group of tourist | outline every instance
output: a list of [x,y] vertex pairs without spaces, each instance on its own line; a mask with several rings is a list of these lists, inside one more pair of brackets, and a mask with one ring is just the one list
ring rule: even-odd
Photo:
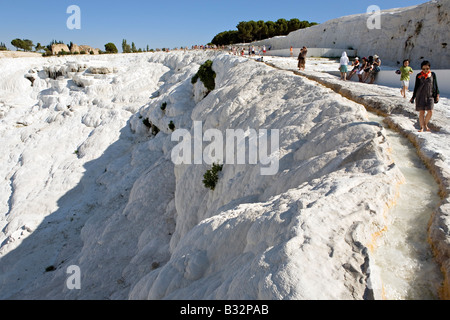
[[[433,113],[434,105],[439,102],[440,94],[438,86],[436,74],[431,71],[431,65],[429,61],[423,61],[421,65],[421,72],[417,74],[412,98],[410,100],[411,103],[416,105],[416,111],[419,112],[419,120],[420,128],[419,132],[430,132],[431,130],[428,125]],[[361,64],[356,57],[352,65],[354,67],[349,76],[349,81],[356,72],[360,82],[366,82],[367,78],[371,78],[369,83],[373,83],[378,72],[380,71],[381,61],[377,55],[373,55],[373,61],[370,56],[369,59],[363,58]],[[406,94],[409,90],[410,76],[414,73],[413,69],[409,66],[410,62],[407,58],[400,69],[395,72],[400,75],[401,87],[400,94],[406,99]],[[347,71],[346,67],[349,62],[345,51],[341,58],[341,79],[346,80]]]
[[348,74],[348,66],[350,62],[346,52],[343,53],[340,59],[340,67],[341,79],[345,81],[350,80],[357,73],[360,82],[364,83],[369,80],[369,84],[373,84],[375,80],[377,75],[380,71],[381,64],[381,60],[378,55],[369,56],[369,58],[363,57],[361,62],[357,56],[351,65],[354,68]]
[[[410,103],[415,104],[416,110],[419,114],[420,132],[430,132],[429,123],[433,114],[434,105],[439,102],[440,95],[437,78],[435,73],[431,71],[431,65],[429,61],[423,61],[421,65],[421,72],[417,74],[412,98],[410,99]],[[377,76],[381,69],[381,58],[377,55],[364,57],[360,60],[357,56],[350,65],[350,59],[344,50],[340,59],[340,65],[339,70],[343,81],[351,80],[355,74],[359,77],[359,82],[373,84]],[[409,60],[404,60],[402,67],[395,72],[400,75],[401,87],[400,93],[406,100],[406,94],[409,88],[410,76],[414,73],[413,69],[409,66]],[[305,45],[300,51],[298,58],[298,66],[299,70],[305,70],[306,60],[308,50]],[[267,52],[265,46],[260,47],[248,46],[248,56],[257,55],[263,55]],[[245,49],[241,47],[232,47],[231,52],[236,55],[245,55]],[[354,67],[349,73],[348,66]],[[292,57],[293,53],[292,46],[290,50]]]
[[[415,104],[417,113],[419,111],[419,121],[420,127],[419,132],[430,132],[429,123],[433,113],[434,105],[439,102],[440,96],[436,74],[431,71],[431,65],[429,61],[423,61],[421,65],[421,72],[417,74],[412,98],[410,99],[410,103]],[[364,57],[361,62],[357,56],[351,65],[354,68],[348,74],[348,67],[351,61],[344,50],[340,59],[340,74],[343,81],[350,80],[356,73],[359,78],[359,82],[364,83],[368,80],[370,84],[373,84],[377,75],[380,71],[381,64],[381,60],[378,55]],[[402,66],[396,73],[400,76],[400,80],[402,84],[400,92],[402,96],[406,99],[406,94],[409,88],[410,76],[414,73],[413,69],[409,66],[409,60],[405,59]],[[298,68],[304,71],[306,59],[307,48],[303,47],[298,57]]]
[[247,53],[249,57],[250,56],[256,56],[254,55],[264,56],[271,47],[266,47],[265,45],[261,46],[256,46],[252,45],[245,48],[246,47],[234,46],[230,46],[229,49],[230,53],[234,55],[238,55],[243,56]]

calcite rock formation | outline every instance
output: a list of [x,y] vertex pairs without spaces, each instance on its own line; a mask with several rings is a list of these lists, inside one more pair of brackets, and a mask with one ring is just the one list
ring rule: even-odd
[[99,54],[99,52],[100,50],[87,45],[82,45],[72,44],[72,46],[70,52],[73,53],[78,53],[85,52],[83,53],[90,54],[92,51],[93,53],[94,54]]
[[56,55],[62,52],[62,51],[66,52],[70,52],[70,50],[66,44],[53,44],[52,47],[52,54],[55,55]]

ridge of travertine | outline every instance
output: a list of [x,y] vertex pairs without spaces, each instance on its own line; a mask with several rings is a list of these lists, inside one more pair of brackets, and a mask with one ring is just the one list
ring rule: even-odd
[[[4,148],[2,174],[7,178],[2,184],[2,258],[0,282],[2,298],[85,299],[367,299],[381,297],[381,283],[370,257],[372,235],[384,229],[386,223],[384,215],[389,205],[395,203],[396,190],[403,177],[392,161],[382,127],[368,119],[364,108],[311,81],[254,61],[215,52],[175,52],[150,54],[14,60],[0,66],[7,77],[0,81],[2,108],[2,144]],[[170,157],[174,144],[168,124],[172,121],[178,129],[192,130],[194,121],[201,121],[204,129],[280,130],[279,171],[273,176],[261,176],[261,165],[224,165],[215,191],[207,190],[201,181],[209,165],[174,165]],[[200,100],[201,83],[193,85],[190,79],[207,59],[211,59],[216,76],[216,89]],[[71,290],[66,286],[67,268],[72,265],[80,266],[82,290]],[[55,79],[49,79],[44,67],[49,64],[68,67]],[[90,66],[112,68],[112,74],[90,74]],[[155,137],[146,125],[147,121],[161,129]],[[36,77],[33,85],[24,77],[31,68]],[[74,59],[84,68],[73,68]]]
[[[446,147],[450,145],[450,124],[448,120],[448,104],[436,104],[433,119],[430,125],[435,133],[426,135],[417,132],[418,118],[415,106],[398,95],[394,94],[384,86],[372,85],[350,82],[343,82],[337,78],[327,73],[312,71],[295,71],[295,73],[317,82],[331,89],[337,93],[357,103],[364,105],[368,110],[383,116],[391,128],[399,132],[409,139],[412,144],[416,147],[418,154],[435,178],[440,188],[441,203],[435,209],[429,223],[428,240],[432,247],[435,256],[440,266],[444,276],[444,282],[440,294],[441,298],[446,300],[450,299],[450,176],[450,149]],[[367,94],[368,86],[370,86],[370,94]]]

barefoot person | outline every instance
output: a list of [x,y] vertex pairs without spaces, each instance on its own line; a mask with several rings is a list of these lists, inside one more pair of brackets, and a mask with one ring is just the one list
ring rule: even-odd
[[[419,113],[420,131],[418,132],[431,131],[428,126],[430,120],[433,114],[434,104],[439,102],[439,90],[436,75],[434,72],[431,72],[431,66],[429,61],[423,61],[421,65],[422,70],[416,77],[416,81],[413,96],[410,102],[412,103],[416,102],[416,109]],[[426,116],[425,114],[426,110],[427,112]]]

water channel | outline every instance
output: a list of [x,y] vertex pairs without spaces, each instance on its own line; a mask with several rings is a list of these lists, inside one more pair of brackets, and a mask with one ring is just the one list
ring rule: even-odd
[[437,207],[440,201],[438,194],[439,188],[433,177],[419,157],[416,150],[409,140],[398,133],[388,128],[382,117],[370,114],[370,120],[380,122],[386,129],[387,138],[392,149],[392,156],[395,162],[405,177],[405,183],[400,186],[398,204],[389,211],[389,223],[387,231],[383,233],[377,241],[377,245],[374,251],[375,265],[380,269],[384,300],[422,300],[439,299],[438,292],[443,280],[442,274],[438,265],[434,259],[428,239],[427,229],[432,213]]

